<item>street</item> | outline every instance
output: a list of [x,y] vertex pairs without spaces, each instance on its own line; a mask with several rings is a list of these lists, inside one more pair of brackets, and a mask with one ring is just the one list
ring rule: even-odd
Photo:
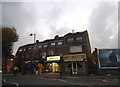
[[26,86],[29,85],[37,86],[42,85],[54,85],[61,86],[59,85],[65,86],[63,85],[67,86],[71,86],[69,85],[73,86],[78,85],[78,86],[80,85],[86,87],[88,87],[90,85],[97,85],[95,86],[99,85],[98,86],[102,85],[111,87],[114,86],[114,87],[118,87],[118,81],[117,77],[111,76],[109,77],[105,76],[107,77],[101,76],[85,76],[77,77],[71,76],[73,77],[69,76],[66,76],[62,78],[58,78],[60,77],[56,74],[57,75],[53,74],[44,74],[40,76],[40,75],[27,74],[23,75],[19,74],[18,76],[8,75],[4,75],[3,78],[4,79],[9,82],[13,83],[17,83],[20,87],[24,85]]
[[2,77],[6,79],[7,80],[5,81],[17,83],[20,85],[71,85],[71,84],[63,81],[59,79],[58,79],[44,78],[39,76],[31,75],[26,75],[20,76],[22,75],[14,76],[10,75],[12,76],[6,76]]

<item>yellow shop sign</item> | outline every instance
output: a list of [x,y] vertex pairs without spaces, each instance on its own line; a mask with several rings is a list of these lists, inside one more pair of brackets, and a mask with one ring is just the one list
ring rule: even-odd
[[51,57],[47,57],[47,61],[56,61],[60,60],[60,56],[49,56]]

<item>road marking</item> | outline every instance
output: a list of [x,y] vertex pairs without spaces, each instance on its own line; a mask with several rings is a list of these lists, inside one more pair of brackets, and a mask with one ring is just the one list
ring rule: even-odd
[[81,83],[76,83],[71,81],[61,80],[63,79],[58,79],[59,81],[70,84],[75,85],[81,85],[83,83],[79,84]]
[[9,82],[4,79],[3,81],[7,83],[14,84],[18,87],[19,87],[18,84],[18,83],[13,82]]

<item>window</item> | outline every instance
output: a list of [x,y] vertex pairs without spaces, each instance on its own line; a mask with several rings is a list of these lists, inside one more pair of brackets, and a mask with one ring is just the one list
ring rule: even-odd
[[77,41],[81,41],[82,39],[82,37],[77,37],[76,39]]
[[34,50],[36,47],[33,47]]
[[70,50],[71,53],[78,52],[82,52],[82,46],[72,46],[71,45]]
[[23,51],[21,50],[23,49],[19,49],[19,52]]
[[54,46],[55,44],[56,43],[51,43],[51,46]]
[[46,52],[42,52],[42,58],[45,59],[46,57]]
[[29,48],[29,50],[33,48],[29,47],[28,50]]
[[83,42],[83,37],[78,37],[77,36],[76,41],[82,44]]
[[46,48],[48,46],[46,45],[42,46]]
[[53,55],[53,51],[49,51],[49,55]]
[[68,38],[67,40],[68,42],[72,42],[73,40],[73,38]]
[[23,50],[26,51],[26,49]]
[[59,42],[56,44],[61,45],[62,45],[62,42]]
[[42,48],[42,45],[37,46],[40,48]]

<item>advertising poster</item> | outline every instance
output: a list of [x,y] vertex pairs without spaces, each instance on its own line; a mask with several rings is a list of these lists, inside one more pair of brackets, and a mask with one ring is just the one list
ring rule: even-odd
[[106,69],[111,69],[109,68],[113,69],[116,68],[116,70],[119,66],[120,68],[120,49],[98,49],[98,58],[99,68]]

